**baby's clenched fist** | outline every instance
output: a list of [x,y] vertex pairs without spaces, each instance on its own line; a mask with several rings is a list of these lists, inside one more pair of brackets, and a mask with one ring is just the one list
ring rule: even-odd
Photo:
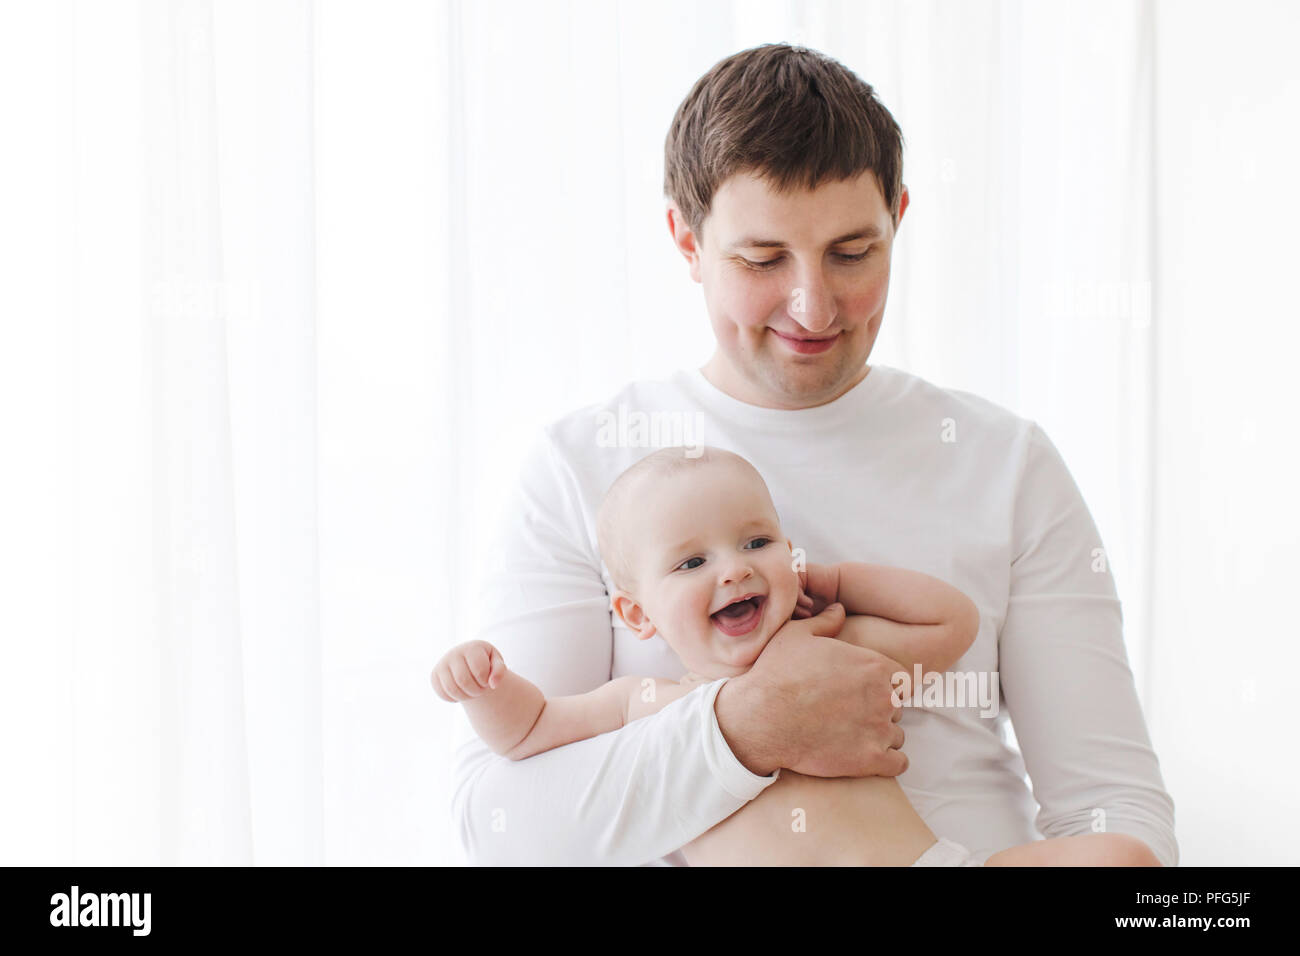
[[447,652],[435,667],[431,679],[434,691],[444,700],[450,702],[459,702],[478,697],[495,689],[508,670],[499,651],[489,643],[478,639],[458,645]]

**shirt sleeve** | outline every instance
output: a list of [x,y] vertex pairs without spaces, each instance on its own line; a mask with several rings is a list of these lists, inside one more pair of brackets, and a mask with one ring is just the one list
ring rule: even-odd
[[[756,776],[734,757],[717,724],[713,703],[725,680],[710,683],[627,727],[514,762],[493,753],[479,740],[458,706],[452,809],[462,847],[473,865],[646,865],[674,852],[740,808],[778,778]],[[537,685],[547,697],[585,693],[610,680],[613,642],[609,605],[598,562],[588,543],[576,482],[549,437],[544,435],[528,454],[515,493],[491,545],[480,579],[480,623],[475,636],[496,645],[508,666]]]
[[999,636],[999,670],[1002,690],[1038,804],[1037,828],[1047,838],[1101,831],[1126,833],[1143,840],[1164,866],[1178,865],[1173,802],[1166,791],[1138,698],[1123,639],[1121,606],[1095,523],[1059,452],[1039,425],[1032,422],[1015,507],[1010,593],[1005,622]]

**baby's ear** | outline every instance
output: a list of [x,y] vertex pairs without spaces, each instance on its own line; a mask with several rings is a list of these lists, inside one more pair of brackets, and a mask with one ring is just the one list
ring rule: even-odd
[[646,616],[643,608],[628,594],[620,590],[615,590],[612,599],[612,604],[616,614],[623,622],[631,630],[642,640],[652,637],[656,632],[656,628]]

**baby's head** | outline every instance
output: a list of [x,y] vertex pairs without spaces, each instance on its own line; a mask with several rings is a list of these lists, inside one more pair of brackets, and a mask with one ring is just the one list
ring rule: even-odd
[[748,461],[730,452],[706,446],[700,449],[669,448],[654,452],[625,471],[610,487],[598,513],[598,544],[615,586],[612,601],[615,612],[642,640],[660,634],[692,673],[714,679],[742,674],[753,664],[772,635],[792,617],[800,588],[789,541],[784,537],[765,481]]

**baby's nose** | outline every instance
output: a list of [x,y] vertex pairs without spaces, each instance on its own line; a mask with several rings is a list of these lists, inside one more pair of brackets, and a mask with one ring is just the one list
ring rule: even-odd
[[753,572],[751,567],[746,563],[738,562],[731,565],[725,569],[722,575],[722,583],[728,584],[747,579],[752,576]]

